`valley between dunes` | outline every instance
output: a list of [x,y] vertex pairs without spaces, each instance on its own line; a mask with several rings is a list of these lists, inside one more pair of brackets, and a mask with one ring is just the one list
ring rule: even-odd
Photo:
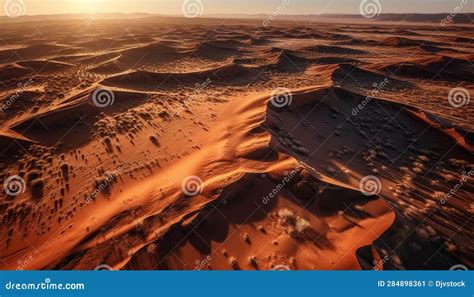
[[[159,19],[100,21],[84,29],[80,21],[64,21],[41,28],[50,33],[23,39],[14,34],[34,24],[8,24],[1,35],[11,46],[0,48],[2,112],[0,118],[1,179],[8,187],[0,194],[1,228],[0,268],[11,270],[49,269],[194,270],[273,270],[448,269],[457,263],[473,268],[473,118],[472,102],[456,108],[448,99],[450,90],[461,88],[469,93],[473,85],[474,36],[461,36],[462,27],[446,27],[442,33],[427,25],[406,26],[402,29],[383,24],[332,25],[300,27],[282,23],[263,28],[249,21],[228,21],[224,26],[216,20],[174,24]],[[12,175],[21,179],[16,185],[6,183]],[[118,25],[129,28],[117,34]]]

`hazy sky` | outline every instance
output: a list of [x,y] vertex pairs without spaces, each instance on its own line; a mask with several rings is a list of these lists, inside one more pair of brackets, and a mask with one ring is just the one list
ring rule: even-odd
[[281,14],[308,14],[331,13],[358,13],[361,1],[371,2],[378,1],[383,13],[395,12],[417,12],[421,13],[444,12],[452,12],[457,7],[462,7],[461,12],[474,12],[474,0],[0,0],[2,7],[0,15],[5,15],[6,9],[11,9],[12,3],[23,2],[26,15],[69,13],[75,13],[122,12],[127,13],[136,12],[181,15],[184,1],[193,2],[202,1],[203,14],[227,13],[243,13],[247,14],[266,13],[270,14],[280,7]]

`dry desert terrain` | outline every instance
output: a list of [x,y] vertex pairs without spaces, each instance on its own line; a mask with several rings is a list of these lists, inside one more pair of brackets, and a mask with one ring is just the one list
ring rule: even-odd
[[0,194],[0,270],[56,269],[191,270],[269,270],[448,269],[456,264],[474,268],[473,243],[474,102],[469,103],[474,83],[474,31],[470,26],[398,23],[317,23],[273,22],[267,26],[256,20],[186,20],[146,17],[137,19],[33,21],[3,24],[0,33],[0,180],[4,189]]

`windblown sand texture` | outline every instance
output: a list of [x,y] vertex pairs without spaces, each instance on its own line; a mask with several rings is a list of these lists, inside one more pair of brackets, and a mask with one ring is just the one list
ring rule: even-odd
[[[23,190],[14,195],[0,192],[0,269],[93,269],[103,264],[115,269],[258,270],[447,269],[457,263],[473,268],[473,181],[474,102],[456,108],[447,100],[451,89],[463,88],[472,94],[474,82],[474,32],[471,27],[447,26],[442,28],[434,24],[360,23],[355,24],[274,22],[266,27],[254,20],[182,20],[171,18],[140,18],[89,22],[69,20],[3,24],[0,33],[0,146],[0,181],[4,184],[11,175],[24,179]],[[369,175],[381,181],[373,195],[362,194],[361,181]]]

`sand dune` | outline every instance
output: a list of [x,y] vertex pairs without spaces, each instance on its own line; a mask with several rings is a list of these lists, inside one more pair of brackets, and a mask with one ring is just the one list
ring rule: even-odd
[[383,40],[381,44],[388,46],[399,47],[408,47],[422,45],[429,45],[434,46],[442,44],[438,42],[407,38],[396,36],[392,36],[384,39]]
[[62,46],[51,44],[44,43],[35,44],[17,49],[12,49],[0,51],[0,60],[4,63],[8,61],[16,61],[41,58],[53,55],[55,51],[61,50]]
[[101,83],[105,85],[124,87],[134,89],[157,89],[169,85],[173,86],[186,85],[194,86],[196,84],[202,83],[211,78],[215,79],[216,77],[219,79],[219,83],[224,83],[226,79],[232,78],[237,81],[241,78],[249,77],[253,78],[255,76],[251,73],[259,70],[257,69],[232,63],[218,67],[194,72],[183,73],[179,72],[175,73],[161,73],[142,71],[136,71],[129,73],[110,77]]
[[328,54],[352,55],[356,55],[367,54],[367,52],[365,51],[355,49],[347,48],[336,46],[330,46],[316,45],[318,46],[313,46],[305,48],[305,50],[313,52]]
[[9,64],[11,65],[6,65],[1,67],[0,70],[0,78],[2,81],[6,81],[12,79],[14,79],[26,76],[32,73],[32,70],[27,67],[22,66],[17,64]]
[[185,54],[180,53],[177,49],[165,43],[159,42],[157,43],[152,43],[147,45],[129,49],[122,51],[119,61],[132,65],[143,63],[151,64],[156,63],[164,63],[174,61],[178,59]]
[[[262,270],[281,269],[307,270],[318,269],[446,269],[458,263],[473,268],[470,221],[473,214],[474,110],[469,102],[457,107],[448,98],[454,89],[472,94],[473,34],[453,25],[434,35],[429,25],[404,25],[402,29],[382,23],[316,24],[304,28],[280,21],[263,28],[260,20],[204,20],[184,22],[173,17],[166,20],[150,18],[130,23],[125,20],[98,20],[85,29],[79,23],[65,20],[47,27],[56,34],[30,40],[12,33],[31,29],[35,24],[10,22],[1,36],[13,44],[0,49],[0,151],[0,179],[7,187],[14,177],[17,182],[0,193],[0,269],[93,269],[105,263],[114,269]],[[117,31],[125,22],[129,27],[126,32]]]
[[372,71],[356,66],[349,64],[339,64],[336,69],[332,75],[332,79],[336,84],[340,84],[345,86],[348,88],[355,87],[369,89],[374,88],[374,84],[383,84],[384,82],[388,82],[384,88],[384,90],[388,91],[393,90],[408,89],[414,87],[412,83],[394,78],[390,76],[385,75],[379,72]]
[[473,78],[470,74],[474,72],[474,67],[470,61],[446,56],[439,56],[431,58],[424,58],[411,62],[405,62],[388,65],[381,69],[391,73],[395,72],[399,75],[415,78],[426,79],[461,81],[473,82]]

